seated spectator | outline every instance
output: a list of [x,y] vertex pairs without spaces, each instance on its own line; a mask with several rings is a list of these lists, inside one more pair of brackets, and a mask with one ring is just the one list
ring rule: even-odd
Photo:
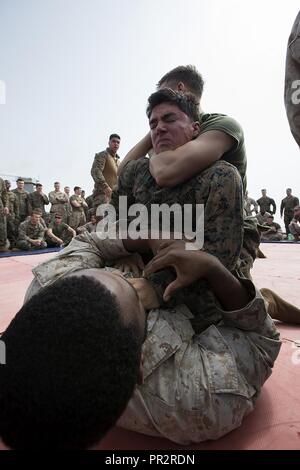
[[261,236],[261,240],[266,241],[281,241],[283,238],[282,230],[280,225],[278,223],[274,222],[274,216],[272,215],[268,215],[266,223],[265,221],[265,226],[271,227],[267,230],[263,231]]
[[292,220],[290,224],[289,223],[289,228],[290,232],[293,236],[295,241],[299,241],[300,239],[300,207],[299,205],[294,208],[294,215]]
[[69,225],[62,221],[62,217],[60,213],[56,213],[54,219],[50,224],[46,234],[48,246],[54,247],[59,246],[67,246],[70,242],[76,235],[75,230],[69,226]]
[[[45,213],[45,217],[43,217],[43,213],[42,209],[38,208],[37,208],[33,211],[40,215],[39,223],[40,221],[40,223],[43,227],[45,231],[47,230],[48,226],[47,221],[45,220],[49,214]],[[30,220],[31,216],[29,216],[25,219],[27,220]]]
[[255,217],[256,217],[259,224],[261,225],[265,225],[267,220],[272,214],[271,214],[263,209],[258,213],[257,213]]
[[90,222],[89,222],[84,225],[80,227],[78,227],[77,232],[78,234],[88,231],[89,233],[96,232],[97,226],[97,222],[95,213],[90,216]]
[[48,247],[45,241],[44,236],[45,229],[40,221],[41,216],[39,211],[33,211],[31,216],[21,223],[19,227],[18,234],[18,239],[16,245],[16,247],[22,250],[32,250],[39,249]]

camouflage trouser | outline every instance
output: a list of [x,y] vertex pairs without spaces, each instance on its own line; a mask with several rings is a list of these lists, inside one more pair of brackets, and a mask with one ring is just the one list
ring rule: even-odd
[[47,247],[47,243],[44,241],[42,241],[40,246],[36,246],[32,245],[29,241],[25,240],[18,240],[15,246],[21,250],[27,251],[30,250],[37,250],[42,249]]
[[15,218],[10,215],[8,216],[7,217],[7,237],[10,243],[10,247],[12,248],[16,246],[16,242],[18,237],[18,222]]
[[2,247],[6,246],[7,242],[7,222],[6,217],[3,213],[3,209],[0,208],[0,247]]
[[284,223],[287,236],[290,232],[289,225],[291,222],[293,218],[293,213],[291,212],[286,212],[285,210],[284,217]]
[[102,204],[104,204],[108,202],[107,197],[104,193],[99,190],[96,190],[93,196],[93,204],[92,208],[96,213],[97,215],[97,208]]
[[73,210],[73,211],[69,219],[69,225],[75,230],[80,226],[84,225],[86,222],[86,218],[84,212],[76,211]]
[[280,241],[284,238],[283,237],[281,233],[275,233],[271,234],[267,234],[263,235],[263,236],[262,240],[271,241]]
[[254,261],[257,257],[257,252],[259,248],[260,242],[260,233],[257,227],[257,219],[252,216],[248,216],[244,218],[244,232],[243,243],[240,255],[240,262],[239,271],[247,278],[251,280],[252,278],[250,272],[253,266]]
[[300,12],[299,12],[293,26],[288,42],[286,61],[285,84],[285,91],[284,95],[287,115],[291,131],[298,145],[300,146]]

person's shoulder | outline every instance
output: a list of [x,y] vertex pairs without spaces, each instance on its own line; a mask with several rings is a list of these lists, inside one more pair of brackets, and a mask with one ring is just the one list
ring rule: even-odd
[[106,158],[108,157],[108,153],[107,150],[103,150],[105,151],[102,151],[95,153],[95,160],[102,158]]
[[225,160],[220,160],[216,162],[215,162],[213,166],[215,167],[215,170],[219,170],[225,172],[233,174],[233,173],[236,174],[240,175],[240,174],[235,165],[232,164]]
[[128,161],[124,166],[120,174],[119,178],[130,175],[133,176],[137,174],[139,172],[149,169],[149,158],[147,157],[143,157],[136,160]]
[[232,183],[233,181],[240,182],[241,180],[241,176],[239,172],[235,166],[228,162],[224,160],[219,160],[208,168],[204,170],[199,176],[200,180],[204,177],[208,177],[214,180],[221,178],[226,179]]
[[200,119],[201,129],[210,126],[210,127],[219,126],[243,133],[242,127],[238,121],[232,117],[225,114],[217,113],[206,113],[201,115]]

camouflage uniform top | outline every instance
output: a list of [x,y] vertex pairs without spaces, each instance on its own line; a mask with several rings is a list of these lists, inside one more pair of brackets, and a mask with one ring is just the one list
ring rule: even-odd
[[200,115],[200,134],[210,131],[215,130],[223,132],[227,134],[234,139],[234,146],[220,158],[233,165],[238,169],[242,178],[244,191],[246,190],[247,184],[246,176],[247,162],[246,150],[245,147],[243,130],[237,121],[227,115],[214,113],[212,114],[204,113]]
[[[264,196],[257,200],[257,202],[260,207],[260,212],[262,211],[267,212],[271,214],[275,214],[276,212],[276,205],[275,200],[267,196]],[[273,211],[270,210],[270,208],[272,205]]]
[[91,209],[93,206],[93,194],[92,194],[88,196],[85,200],[88,206],[88,209]]
[[69,201],[67,194],[63,192],[54,190],[49,193],[49,200],[51,204],[51,207],[50,212],[53,213],[57,212],[61,214],[65,214],[66,213],[67,205]]
[[[244,193],[247,186],[246,169],[247,171],[247,159],[243,131],[239,123],[232,118],[223,114],[205,114],[200,114],[200,133],[202,134],[208,131],[215,130],[223,132],[227,134],[234,139],[234,145],[229,151],[222,155],[221,160],[224,160],[236,167],[242,177]],[[244,235],[243,246],[241,252],[241,268],[246,276],[251,279],[250,270],[256,257],[257,250],[260,242],[260,235],[257,227],[255,218],[250,215],[245,213],[244,226]]]
[[29,194],[29,201],[31,208],[31,212],[35,209],[41,209],[43,213],[44,215],[45,213],[45,208],[44,206],[49,204],[49,200],[47,196],[44,194],[43,193],[41,194],[36,191],[35,191]]
[[[84,209],[83,204],[84,200],[82,197],[82,196],[74,194],[74,195],[71,196],[69,200],[72,208],[72,212],[78,212],[83,213],[84,211]],[[80,207],[76,207],[71,203],[74,201],[76,201],[79,205],[80,203]]]
[[157,185],[149,170],[149,159],[145,157],[135,161],[129,161],[125,166],[119,177],[117,188],[112,192],[111,204],[116,208],[117,219],[125,217],[118,212],[119,204],[119,196],[127,196],[128,209],[132,204],[139,203],[144,204],[150,214],[152,204],[166,204],[170,206],[176,202],[182,207],[186,204],[190,204],[194,207],[198,204],[203,204],[205,224],[204,229],[204,250],[216,256],[230,270],[235,269],[241,248],[243,219],[242,183],[238,171],[231,165],[224,161],[219,161],[190,180],[173,188],[162,188]]
[[[45,232],[48,228],[47,224],[44,218],[42,217],[40,217],[39,222],[42,226]],[[29,221],[31,220],[31,216],[29,216],[24,220]]]
[[[244,206],[246,213],[247,216],[251,216],[253,211],[254,212],[257,213],[258,211],[258,205],[256,201],[253,198],[247,197],[244,202]],[[251,206],[254,206],[252,210],[251,207]]]
[[18,200],[19,208],[19,215],[20,219],[23,219],[29,215],[30,211],[29,194],[27,191],[23,190],[18,190],[17,188],[13,190],[13,192],[16,196]]
[[286,60],[285,83],[284,99],[288,119],[291,131],[300,148],[300,87],[299,83],[300,75],[300,10],[293,25],[288,42]]
[[1,177],[0,179],[0,210],[2,211],[3,208],[8,207],[9,202],[8,199],[8,194],[4,180]]
[[[149,158],[142,158],[136,161],[127,162],[119,177],[117,189],[113,191],[111,201],[117,211],[117,219],[123,219],[127,216],[118,212],[119,196],[127,196],[128,209],[133,203],[142,203],[151,214],[151,205],[164,203],[170,206],[175,203],[183,207],[186,203],[195,208],[196,204],[204,204],[204,243],[203,250],[217,257],[228,270],[233,271],[239,267],[239,257],[242,245],[243,235],[243,212],[242,183],[240,175],[235,167],[224,161],[219,161],[187,182],[172,188],[160,188],[156,183],[149,170]],[[184,296],[186,304],[196,318],[194,328],[198,331],[202,330],[208,323],[218,322],[219,318],[216,314],[214,297],[206,282],[204,281],[188,287],[188,296],[185,289],[175,295],[172,303],[181,303]],[[149,278],[152,283],[161,302],[164,289],[174,278],[174,272],[170,268],[159,272],[151,274]],[[204,307],[206,314],[202,315]]]
[[8,191],[7,193],[8,197],[8,201],[9,215],[12,219],[17,218],[19,218],[19,206],[18,199],[16,195],[13,191]]
[[291,195],[284,198],[281,202],[280,211],[280,215],[282,216],[284,209],[284,214],[287,215],[293,215],[294,210],[293,212],[294,207],[298,206],[299,204],[299,199],[296,197]]
[[31,224],[31,219],[26,220],[20,224],[19,229],[19,234],[18,239],[20,240],[24,240],[29,241],[29,239],[39,240],[43,240],[44,239],[44,235],[45,229],[41,223],[40,222],[35,225]]
[[[280,347],[279,336],[271,319],[267,314],[264,302],[259,291],[255,289],[251,281],[243,280],[252,300],[243,309],[236,311],[223,311],[215,299],[214,308],[217,316],[220,320],[217,325],[210,324],[201,334],[196,335],[192,327],[193,315],[185,305],[179,305],[171,309],[156,309],[149,312],[147,320],[147,337],[143,347],[144,358],[143,365],[144,383],[137,388],[118,424],[128,429],[150,435],[165,437],[181,444],[188,444],[208,439],[216,439],[240,426],[243,417],[253,410],[255,401],[264,382],[269,376]],[[25,303],[43,287],[72,272],[87,268],[103,268],[106,263],[129,254],[124,248],[121,240],[106,239],[101,240],[97,233],[90,234],[86,233],[74,238],[69,246],[33,269],[34,278],[26,294]],[[203,314],[207,314],[204,307]]]
[[108,147],[105,151],[95,154],[95,156],[91,171],[91,175],[95,183],[95,186],[98,191],[104,191],[108,187],[112,188],[116,185],[117,181],[117,170],[119,158],[120,158],[118,154],[112,156]]
[[268,212],[266,212],[262,215],[260,212],[255,216],[257,220],[260,225],[265,225],[267,220],[272,214]]

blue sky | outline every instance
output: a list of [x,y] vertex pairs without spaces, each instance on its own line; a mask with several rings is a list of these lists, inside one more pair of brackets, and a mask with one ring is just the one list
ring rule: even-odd
[[202,106],[206,112],[220,112],[231,115],[241,123],[245,132],[248,155],[248,186],[250,195],[259,198],[261,187],[266,187],[270,195],[278,201],[284,196],[286,187],[291,186],[296,195],[300,195],[299,175],[300,165],[299,150],[290,133],[283,104],[283,89],[285,58],[287,40],[299,7],[299,0],[291,0],[287,2],[220,0],[112,0],[108,1],[98,0],[0,0],[0,78],[6,85],[6,104],[0,104],[0,173],[39,177],[48,193],[52,189],[53,181],[60,180],[63,185],[81,185],[89,194],[93,186],[90,171],[94,154],[106,147],[109,133],[116,132],[122,136],[120,151],[121,158],[145,134],[148,128],[145,114],[146,100],[160,78],[166,71],[180,64],[195,64],[204,77],[205,85]]

